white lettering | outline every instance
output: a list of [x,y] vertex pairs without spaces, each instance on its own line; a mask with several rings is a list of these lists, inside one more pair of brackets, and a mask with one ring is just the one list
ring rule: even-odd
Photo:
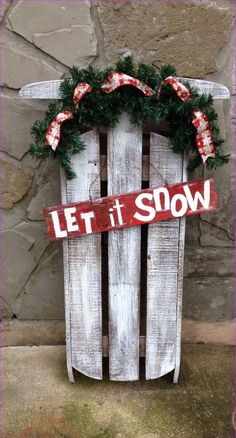
[[156,213],[154,208],[150,206],[146,205],[144,205],[142,201],[146,198],[147,199],[152,202],[153,196],[151,193],[140,193],[142,194],[138,195],[135,201],[136,206],[141,210],[149,212],[149,214],[145,216],[137,212],[134,214],[134,218],[142,222],[142,221],[146,222],[151,221],[155,218],[155,215]]
[[160,187],[162,188],[155,189],[153,190],[153,194],[155,203],[155,207],[156,211],[162,211],[163,209],[161,205],[160,198],[160,194],[163,193],[164,197],[164,210],[169,210],[170,208],[170,197],[168,189],[164,187]]
[[50,213],[52,217],[53,224],[55,233],[55,236],[58,238],[62,238],[67,236],[67,232],[66,230],[64,231],[61,230],[60,225],[58,214],[57,210],[52,212],[50,212]]
[[117,214],[119,225],[122,225],[123,224],[123,220],[121,210],[122,207],[124,207],[124,205],[119,203],[119,200],[117,199],[116,198],[115,203],[114,209],[117,209]]
[[69,207],[71,208],[66,208],[64,209],[64,213],[66,220],[67,224],[67,228],[68,232],[78,231],[79,229],[79,227],[76,220],[76,217],[72,216],[76,211],[76,208],[74,207]]
[[115,222],[113,213],[114,209],[112,208],[109,209],[110,222],[112,227],[115,227]]
[[200,202],[203,208],[208,209],[210,204],[210,180],[206,180],[204,183],[204,195],[202,196],[200,192],[196,191],[193,198],[193,196],[190,189],[187,185],[183,187],[188,203],[192,211],[196,211],[198,206],[198,202]]
[[85,222],[85,227],[86,233],[90,234],[91,232],[92,234],[91,219],[95,217],[95,216],[94,212],[91,211],[86,213],[81,213],[81,220],[82,218]]
[[[171,212],[174,217],[181,217],[186,213],[188,205],[187,202],[186,197],[182,194],[175,194],[172,199],[171,202]],[[182,205],[178,212],[176,206],[178,200],[181,201]]]

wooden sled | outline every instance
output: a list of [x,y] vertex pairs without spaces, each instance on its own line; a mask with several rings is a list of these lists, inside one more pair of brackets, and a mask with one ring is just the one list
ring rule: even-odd
[[[180,365],[182,301],[185,228],[185,218],[181,218],[149,225],[142,231],[141,227],[110,231],[107,245],[100,233],[63,241],[66,332],[67,360],[68,375],[70,382],[74,382],[74,369],[92,378],[103,379],[103,356],[109,356],[109,374],[111,380],[122,381],[139,380],[139,356],[145,356],[145,369],[146,379],[156,379],[174,370],[174,384],[178,381]],[[130,123],[128,115],[124,114],[116,128],[106,130],[107,153],[101,153],[99,130],[93,129],[82,135],[87,149],[73,159],[73,167],[77,175],[76,179],[69,181],[61,173],[61,189],[62,203],[67,203],[87,200],[91,198],[140,190],[142,186],[150,187],[162,184],[164,179],[168,184],[186,181],[187,177],[184,157],[173,153],[168,145],[168,139],[154,132],[150,132],[146,139],[149,143],[148,147],[143,148],[143,135],[142,128]],[[30,84],[21,89],[20,94],[21,98],[46,99],[59,99],[60,80]],[[230,97],[228,89],[222,85],[206,81],[187,79],[202,93],[211,93],[215,99],[226,99]],[[103,327],[102,296],[107,275],[108,313],[108,329]],[[146,306],[146,323],[140,333],[140,309]],[[101,193],[101,187],[104,183],[107,193]],[[146,292],[146,297],[140,293],[141,286]]]

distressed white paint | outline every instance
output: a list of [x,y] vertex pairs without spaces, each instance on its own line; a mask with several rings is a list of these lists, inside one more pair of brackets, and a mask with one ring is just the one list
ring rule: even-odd
[[50,81],[45,81],[33,83],[27,85],[22,88],[19,93],[20,97],[30,99],[60,99],[60,86],[62,82],[62,80],[48,80]]
[[[176,358],[176,348],[177,316],[176,312],[177,304],[178,276],[179,252],[179,235],[180,219],[170,220],[149,225],[148,229],[147,272],[147,317],[146,340],[146,379],[152,379],[157,378],[171,371],[175,368]],[[151,133],[150,144],[150,187],[164,183],[160,176],[169,184],[181,182],[183,179],[183,159],[181,155],[174,154],[171,150],[168,143],[168,139],[157,134]]]
[[[67,327],[68,358],[67,359],[73,368],[90,377],[102,379],[102,316],[101,293],[101,234],[95,234],[93,235],[87,235],[76,239],[66,240],[64,243],[64,269],[66,281],[65,288],[66,323]],[[100,165],[98,132],[94,130],[82,135],[86,145],[86,149],[79,155],[74,157],[73,162],[73,168],[77,175],[76,179],[69,181],[62,177],[62,183],[63,203],[71,203],[77,201],[84,201],[88,199],[90,195],[94,198],[100,197]]]
[[[148,293],[146,359],[146,378],[155,378],[175,368],[174,383],[178,381],[180,359],[182,294],[185,217],[165,224],[153,224],[149,226],[149,250],[154,256],[148,262]],[[65,307],[66,319],[67,364],[69,380],[74,381],[73,372],[74,368],[91,377],[102,378],[102,338],[101,315],[101,271],[100,234],[63,242],[64,256]],[[109,327],[110,349],[110,377],[115,380],[131,380],[138,379],[138,356],[145,356],[145,337],[139,338],[139,285],[138,278],[140,270],[140,235],[134,234],[132,229],[113,232],[120,233],[119,244],[115,233],[109,247],[110,260],[116,253],[116,261],[110,263],[110,277],[116,272],[116,280],[112,280],[112,293],[110,290],[110,322]],[[110,131],[110,145],[119,144],[116,150],[118,154],[121,140],[126,144],[127,153],[125,161],[117,161],[110,146],[109,152],[110,156],[108,175],[110,194],[139,189],[141,180],[140,162],[136,167],[134,154],[139,162],[141,131],[128,123],[124,116],[116,130]],[[98,143],[94,131],[85,135],[87,150],[78,156],[73,157],[73,165],[77,174],[77,179],[70,182],[66,181],[63,174],[61,187],[63,203],[88,199],[88,185],[93,177],[99,173],[99,152]],[[20,90],[20,97],[30,99],[59,99],[61,79],[30,84]],[[231,95],[225,86],[207,81],[184,78],[178,78],[189,81],[201,93],[211,93],[214,99],[228,99]],[[171,165],[166,156],[166,163],[162,161],[162,175],[169,169],[172,173],[176,168],[176,164]],[[157,284],[155,259],[163,269],[159,271],[163,288]],[[91,190],[94,197],[99,196],[99,177]],[[103,337],[104,356],[108,354],[108,337]],[[143,179],[147,180],[147,156],[143,163]],[[151,138],[153,145],[165,142],[162,137]],[[94,148],[95,158],[97,164],[96,169],[92,161],[90,148]],[[156,177],[153,167],[150,171],[153,184]],[[178,272],[177,278],[171,270],[171,262]],[[90,151],[90,162],[81,160]],[[132,184],[126,184],[127,174],[132,180]],[[178,253],[172,253],[178,240]],[[175,294],[171,288],[169,296],[170,284],[175,285]],[[105,167],[101,179],[106,179]],[[178,182],[185,178],[183,166],[183,173]],[[112,176],[117,183],[111,186]],[[174,161],[178,160],[178,156],[174,153]],[[165,279],[162,273],[166,266]],[[170,249],[170,262],[168,252],[168,245]],[[152,286],[152,282],[157,286],[157,290]],[[157,234],[155,227],[160,227]],[[131,145],[133,153],[129,154]],[[123,249],[117,250],[118,245]],[[154,239],[150,239],[153,233]],[[126,258],[127,264],[123,263]]]
[[[67,367],[68,377],[70,382],[75,383],[73,370],[72,365],[72,359],[71,336],[71,314],[70,303],[69,280],[69,262],[68,245],[68,241],[64,240],[63,243],[63,254],[64,276],[64,293],[65,311],[66,333],[66,347]],[[61,169],[61,199],[64,204],[67,198],[66,195],[66,185],[65,176]]]
[[[145,353],[146,337],[144,336],[139,336],[139,357],[145,357]],[[104,335],[103,338],[103,357],[109,357],[109,340],[108,335]]]
[[[137,380],[139,376],[139,307],[140,273],[141,233],[141,227],[132,227],[134,228],[111,231],[108,236],[108,264],[109,278],[108,282],[109,292],[109,370],[111,380]],[[108,131],[108,195],[124,193],[141,189],[142,143],[142,129],[130,123],[128,115],[123,114],[117,127]]]
[[[39,82],[30,84],[23,87],[20,91],[20,97],[36,99],[36,98],[43,99],[60,99],[60,85],[63,80],[54,80],[50,81]],[[205,93],[206,94],[210,93],[214,99],[229,99],[230,95],[229,91],[227,87],[223,85],[208,81],[186,78],[177,77],[177,79],[185,81],[189,81],[190,85],[195,87],[198,91],[201,94]]]
[[[181,351],[181,336],[182,314],[182,306],[183,286],[184,264],[184,251],[185,237],[186,221],[186,217],[180,218],[179,237],[179,243],[178,266],[177,290],[176,321],[176,348],[175,363],[175,367],[173,380],[174,384],[178,382],[179,373],[180,369]],[[183,159],[182,177],[183,181],[187,181],[187,169],[186,171],[187,163],[186,156],[184,156]]]
[[191,86],[196,88],[199,93],[202,94],[210,94],[212,95],[214,99],[230,99],[230,94],[229,89],[225,86],[224,85],[209,81],[197,79],[189,78],[177,77],[177,79],[178,79],[184,82],[184,81],[188,81]]

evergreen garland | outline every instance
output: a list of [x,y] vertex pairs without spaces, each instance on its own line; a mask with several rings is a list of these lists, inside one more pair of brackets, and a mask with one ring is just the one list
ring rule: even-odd
[[[213,169],[224,164],[229,161],[229,155],[223,155],[222,148],[223,142],[217,122],[218,117],[213,105],[212,95],[200,95],[188,82],[184,83],[192,93],[192,99],[184,102],[180,100],[172,88],[168,85],[164,85],[159,100],[157,100],[157,93],[164,79],[169,76],[176,76],[176,69],[171,65],[162,66],[158,72],[152,65],[140,64],[136,67],[132,57],[126,57],[117,62],[115,67],[110,67],[102,71],[90,66],[86,69],[80,69],[73,67],[70,71],[70,77],[65,79],[61,84],[60,88],[61,100],[55,103],[50,104],[44,120],[35,122],[32,127],[31,132],[34,137],[34,142],[30,145],[29,154],[37,159],[57,158],[65,172],[68,179],[72,179],[76,176],[71,167],[71,157],[81,152],[85,147],[78,128],[79,126],[108,127],[113,128],[117,124],[122,113],[127,112],[130,116],[132,122],[140,125],[144,124],[146,120],[150,119],[158,123],[165,121],[169,122],[171,129],[170,139],[172,150],[177,153],[192,152],[193,156],[188,163],[188,170],[192,171],[202,163],[201,157],[198,152],[196,144],[196,130],[192,123],[192,114],[194,110],[200,110],[206,113],[209,121],[217,155],[215,158],[208,157],[206,164],[207,169]],[[139,80],[153,89],[156,93],[148,98],[139,90],[129,85],[120,88],[109,94],[102,91],[100,85],[111,71],[122,72]],[[61,127],[61,139],[57,150],[53,151],[50,146],[45,144],[45,135],[48,127],[52,120],[59,112],[70,109],[74,114],[74,118],[63,123]],[[79,105],[79,110],[75,111],[73,100],[74,88],[81,82],[88,82],[92,87],[92,91],[84,96]]]

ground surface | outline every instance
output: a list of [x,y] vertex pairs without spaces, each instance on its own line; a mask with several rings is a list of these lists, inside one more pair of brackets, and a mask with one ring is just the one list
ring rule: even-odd
[[155,381],[141,381],[130,383],[117,383],[106,380],[98,382],[79,375],[76,384],[70,384],[67,379],[65,359],[65,350],[64,346],[22,347],[3,348],[4,362],[4,409],[3,413],[4,427],[3,438],[168,438],[233,438],[232,412],[233,408],[232,394],[233,362],[233,348],[201,345],[187,345],[183,347],[181,374],[179,384],[172,385],[171,376]]

